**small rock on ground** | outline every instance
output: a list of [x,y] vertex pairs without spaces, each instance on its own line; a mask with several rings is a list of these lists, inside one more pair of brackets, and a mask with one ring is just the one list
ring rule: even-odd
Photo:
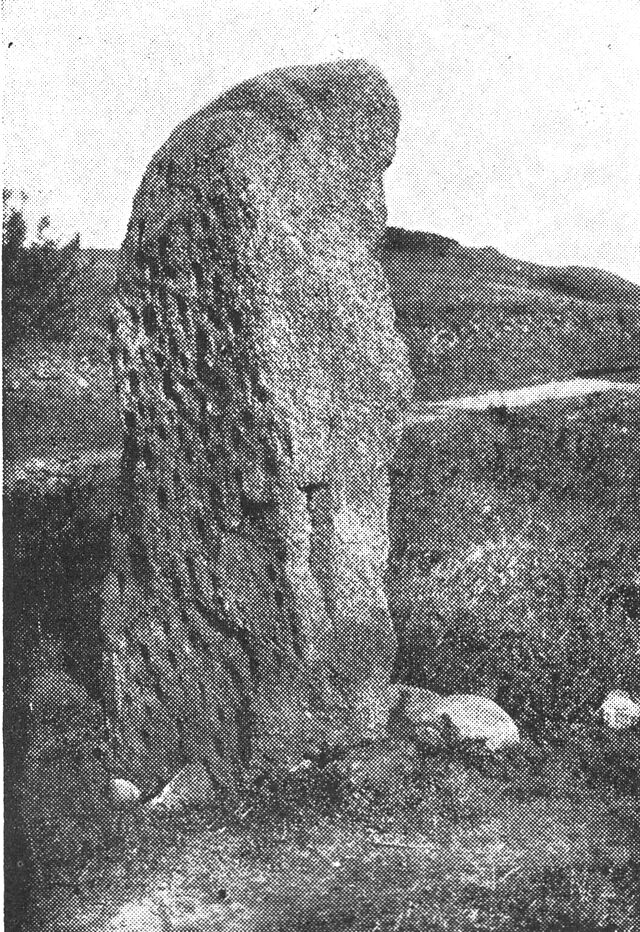
[[621,730],[632,727],[640,721],[640,703],[631,697],[627,692],[620,690],[613,690],[607,695],[600,709],[600,714],[608,726],[616,730]]

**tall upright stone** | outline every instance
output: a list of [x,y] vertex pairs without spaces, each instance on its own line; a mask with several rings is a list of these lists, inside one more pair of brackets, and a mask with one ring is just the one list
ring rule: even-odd
[[247,753],[254,696],[285,695],[313,677],[349,663],[358,628],[367,642],[367,619],[344,580],[364,580],[362,602],[382,619],[382,640],[394,641],[376,573],[386,559],[387,468],[397,440],[399,416],[410,394],[411,380],[403,344],[395,334],[387,284],[378,259],[386,220],[382,176],[393,155],[399,117],[397,104],[384,78],[364,61],[274,71],[234,88],[177,128],[153,158],[137,193],[119,262],[118,293],[112,316],[112,356],[124,429],[123,508],[113,519],[111,571],[105,585],[103,619],[106,703],[120,770],[146,784],[167,778],[187,761],[203,762],[213,778],[225,783]]

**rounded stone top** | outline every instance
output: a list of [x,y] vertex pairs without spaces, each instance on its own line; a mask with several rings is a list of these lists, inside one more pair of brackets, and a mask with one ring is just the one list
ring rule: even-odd
[[[194,146],[194,142],[219,121],[220,115],[237,113],[252,114],[286,139],[293,141],[299,138],[314,124],[324,123],[329,127],[336,124],[343,128],[355,120],[367,126],[372,146],[383,166],[387,167],[392,162],[400,116],[398,103],[384,75],[373,65],[362,58],[310,65],[276,69],[245,81],[231,88],[177,127],[162,148],[162,155],[172,154],[177,155]],[[343,142],[349,145],[348,134]]]

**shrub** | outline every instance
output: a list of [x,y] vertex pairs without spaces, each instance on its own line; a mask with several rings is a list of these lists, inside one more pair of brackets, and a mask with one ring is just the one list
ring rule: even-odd
[[80,263],[79,235],[62,244],[48,235],[49,218],[43,216],[38,223],[36,240],[27,246],[28,231],[23,209],[26,197],[22,194],[20,206],[12,204],[12,192],[5,189],[3,193],[3,265],[2,288],[3,320],[3,350],[9,349],[23,336],[38,332],[56,340],[66,334],[75,316],[74,294]]

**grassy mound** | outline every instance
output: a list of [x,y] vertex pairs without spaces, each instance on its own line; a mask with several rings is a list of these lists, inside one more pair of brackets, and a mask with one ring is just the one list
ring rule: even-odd
[[595,269],[546,267],[512,259],[491,248],[472,249],[444,237],[389,228],[383,260],[397,317],[397,326],[407,344],[417,385],[416,397],[423,401],[542,383],[554,379],[614,372],[640,373],[640,286]]

